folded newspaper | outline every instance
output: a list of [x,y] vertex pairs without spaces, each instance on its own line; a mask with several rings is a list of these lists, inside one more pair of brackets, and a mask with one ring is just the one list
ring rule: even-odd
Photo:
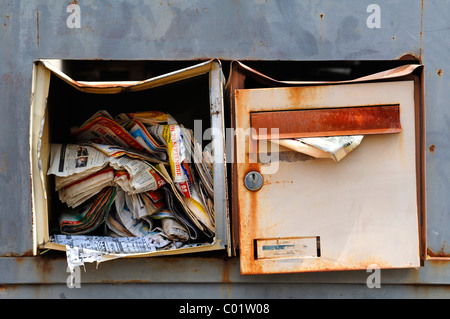
[[122,237],[100,236],[76,235],[65,235],[57,234],[53,235],[52,241],[57,244],[66,246],[67,263],[71,273],[73,273],[75,267],[83,266],[85,262],[96,262],[98,263],[118,258],[125,257],[130,254],[136,254],[164,250],[181,248],[185,244],[170,241],[164,233],[156,231],[147,235],[138,237]]
[[363,136],[361,135],[357,135],[353,136],[344,136],[322,137],[300,138],[273,140],[270,141],[292,150],[303,153],[316,158],[330,158],[337,162],[338,162],[353,150],[361,143]]
[[173,117],[164,112],[154,111],[118,114],[114,119],[108,112],[102,110],[96,113],[79,127],[72,130],[73,140],[66,144],[56,143],[51,145],[50,165],[47,174],[55,176],[55,189],[60,200],[67,207],[59,214],[59,232],[52,237],[53,242],[68,246],[71,260],[108,260],[114,255],[125,255],[131,252],[126,249],[116,249],[126,243],[137,242],[138,249],[131,253],[174,249],[187,245],[200,245],[210,242],[214,237],[215,223],[212,156],[207,149],[202,151],[200,146],[194,139],[191,130],[179,125]]

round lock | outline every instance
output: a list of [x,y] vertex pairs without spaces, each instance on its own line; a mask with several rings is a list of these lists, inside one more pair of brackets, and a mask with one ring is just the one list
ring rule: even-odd
[[253,171],[251,172],[250,172],[245,176],[244,183],[247,189],[251,191],[256,191],[260,189],[262,187],[263,183],[263,177],[259,172]]

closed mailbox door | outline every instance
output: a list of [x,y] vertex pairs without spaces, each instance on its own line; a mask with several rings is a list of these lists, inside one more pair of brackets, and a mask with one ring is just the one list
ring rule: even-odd
[[[419,88],[412,79],[390,82],[373,82],[252,89],[237,89],[234,93],[236,137],[236,169],[237,205],[239,213],[239,243],[242,274],[261,274],[364,269],[373,265],[383,268],[408,268],[421,266],[421,198],[423,169],[420,157],[422,133],[417,95]],[[358,135],[364,136],[359,145],[339,161],[328,158],[316,158],[282,146],[279,140],[309,137],[343,136]]]

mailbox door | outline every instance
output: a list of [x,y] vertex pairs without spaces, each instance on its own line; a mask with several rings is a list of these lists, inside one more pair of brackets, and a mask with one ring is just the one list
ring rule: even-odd
[[[237,204],[239,216],[241,274],[283,273],[365,269],[373,265],[383,268],[407,268],[420,266],[419,195],[421,166],[418,157],[420,151],[417,103],[415,96],[415,82],[406,81],[253,89],[240,89],[235,91],[236,169]],[[269,140],[277,137],[277,132],[281,138],[340,135],[365,135],[360,145],[339,162],[328,159],[317,159],[286,149]],[[357,108],[373,115],[369,120],[363,116],[354,116],[349,122],[345,115],[354,113]],[[327,126],[331,122],[324,115],[328,111],[338,112],[334,118],[337,129]],[[250,181],[261,185],[252,189],[245,180]],[[376,112],[386,107],[393,113],[389,114]],[[384,127],[380,130],[369,130],[373,126]],[[398,114],[398,119],[392,119],[391,115]],[[311,130],[310,124],[319,123]],[[337,124],[345,122],[342,127]]]

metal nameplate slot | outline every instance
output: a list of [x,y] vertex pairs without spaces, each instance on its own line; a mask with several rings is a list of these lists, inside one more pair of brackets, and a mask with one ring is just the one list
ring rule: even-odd
[[[333,108],[262,112],[251,112],[251,126],[253,130],[252,138],[256,139],[287,138],[314,137],[348,135],[359,135],[378,134],[399,133],[401,130],[399,104],[395,105],[385,105],[354,107]],[[267,128],[279,128],[278,136],[272,136],[274,133]]]
[[288,258],[290,259],[297,258],[320,257],[320,236],[315,236],[311,237],[295,237],[271,239],[254,239],[255,259],[267,259]]

